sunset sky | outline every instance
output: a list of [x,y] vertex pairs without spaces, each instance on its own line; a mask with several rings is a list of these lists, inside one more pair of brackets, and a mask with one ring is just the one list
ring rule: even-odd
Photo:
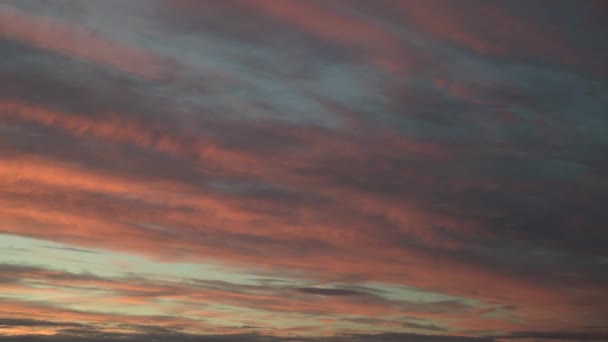
[[608,341],[608,0],[0,0],[0,342],[165,342],[322,342],[469,342]]

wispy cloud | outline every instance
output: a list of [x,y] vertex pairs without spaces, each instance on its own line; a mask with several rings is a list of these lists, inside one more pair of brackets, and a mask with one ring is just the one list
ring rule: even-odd
[[528,3],[501,1],[359,1],[337,2],[282,0],[218,1],[179,0],[74,2],[25,0],[0,4],[0,232],[10,242],[0,253],[0,332],[12,339],[44,339],[30,334],[50,334],[48,340],[71,340],[84,335],[93,340],[138,339],[281,340],[389,341],[401,339],[483,341],[506,339],[603,339],[602,333],[578,333],[589,327],[606,327],[607,242],[605,209],[608,139],[605,25],[595,19],[602,10],[600,2],[537,1]]

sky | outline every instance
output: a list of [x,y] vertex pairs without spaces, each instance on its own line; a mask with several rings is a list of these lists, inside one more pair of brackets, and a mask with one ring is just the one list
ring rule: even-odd
[[529,0],[5,0],[0,2],[0,342],[139,342],[148,341],[203,342],[493,342],[608,341],[608,35],[608,0]]

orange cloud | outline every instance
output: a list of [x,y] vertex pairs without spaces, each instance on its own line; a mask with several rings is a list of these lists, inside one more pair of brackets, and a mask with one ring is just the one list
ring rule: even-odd
[[[9,195],[0,197],[2,217],[8,225],[4,230],[11,233],[94,247],[142,253],[152,257],[220,260],[239,267],[249,264],[268,265],[277,270],[285,268],[306,270],[310,276],[329,278],[355,274],[380,281],[408,284],[441,292],[489,301],[499,300],[510,303],[549,305],[560,295],[528,281],[451,259],[437,260],[433,252],[388,245],[385,237],[376,234],[378,227],[357,220],[357,216],[349,217],[354,212],[383,215],[399,223],[400,230],[434,246],[458,250],[462,246],[426,228],[435,225],[450,226],[470,234],[480,231],[477,223],[426,212],[416,205],[336,184],[321,176],[300,176],[290,172],[290,164],[313,166],[323,158],[323,154],[268,165],[263,155],[233,151],[214,145],[211,153],[203,152],[206,158],[198,159],[196,152],[200,142],[188,147],[177,134],[153,135],[148,127],[122,117],[100,121],[20,103],[5,102],[2,108],[5,113],[15,113],[18,120],[30,121],[59,128],[79,137],[90,135],[110,142],[129,143],[179,156],[194,155],[195,161],[218,165],[223,174],[241,173],[254,179],[273,180],[299,190],[313,189],[320,196],[331,201],[332,205],[323,209],[333,217],[328,222],[313,208],[304,207],[290,210],[299,214],[299,221],[290,221],[289,217],[279,217],[259,209],[288,210],[284,205],[274,202],[258,202],[219,193],[210,189],[200,191],[177,181],[152,181],[142,176],[136,177],[94,171],[39,158],[4,159],[0,164],[0,178]],[[319,132],[307,132],[305,138],[333,153],[341,151],[351,158],[363,156],[376,150],[374,146],[362,147],[346,137],[324,135]],[[264,245],[251,249],[246,240],[255,236],[274,244],[290,242],[293,246],[303,243],[327,245],[327,251],[298,257],[299,252],[288,247],[267,250]],[[46,201],[42,195],[55,193],[59,188],[81,198],[78,202]],[[114,196],[115,200],[104,203],[104,207],[87,203],[88,195],[97,193]],[[404,145],[398,140],[380,140],[387,148],[383,153],[402,151]],[[149,221],[161,226],[170,227],[167,232],[134,226]],[[203,240],[192,240],[192,232],[205,232],[213,235]],[[127,208],[121,203],[128,199],[138,199],[140,206]],[[492,291],[479,291],[480,282],[491,287]],[[16,201],[16,194],[30,198],[24,202]],[[239,170],[243,159],[250,168]],[[39,229],[41,224],[54,229]],[[233,236],[240,236],[245,240],[239,241]],[[406,268],[401,260],[409,260]]]

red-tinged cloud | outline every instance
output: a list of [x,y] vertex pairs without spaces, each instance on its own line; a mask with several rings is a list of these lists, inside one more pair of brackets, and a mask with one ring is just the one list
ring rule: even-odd
[[[5,232],[94,247],[134,252],[174,260],[181,255],[190,260],[221,260],[242,267],[250,263],[281,268],[306,270],[312,275],[338,277],[353,274],[366,279],[396,283],[406,282],[417,287],[491,302],[499,300],[518,305],[542,305],[557,310],[553,304],[561,293],[533,286],[533,279],[523,280],[499,274],[457,259],[436,261],[437,256],[433,251],[406,243],[394,245],[381,236],[373,236],[374,228],[342,216],[348,213],[333,205],[322,210],[333,217],[329,222],[317,222],[319,216],[310,209],[302,208],[310,217],[290,222],[288,216],[286,222],[275,214],[287,210],[270,202],[269,212],[252,202],[225,195],[214,196],[209,192],[195,193],[179,182],[156,182],[109,174],[99,174],[73,167],[56,165],[51,161],[23,159],[15,162],[3,162],[3,174],[11,196],[5,198],[2,213],[9,225]],[[378,213],[398,222],[402,232],[419,231],[424,235],[411,238],[439,247],[445,245],[436,232],[419,229],[435,221],[431,214],[420,213],[416,208],[404,213],[405,204],[331,183],[326,178],[290,177],[286,170],[271,168],[274,179],[283,182],[290,181],[314,187],[324,184],[329,187],[317,190],[321,198],[359,208],[363,214]],[[23,107],[16,111],[21,119],[52,118],[38,122],[59,127],[79,136],[86,130],[110,143],[132,143],[143,148],[156,148],[144,127],[129,130],[130,124],[104,126],[83,121],[63,119],[63,114],[49,114],[41,109]],[[81,198],[80,205],[58,202],[48,205],[44,198],[60,189]],[[300,309],[306,313],[321,310],[299,303],[281,303],[271,309],[275,311]],[[341,307],[343,311],[367,315],[408,313],[382,308],[375,310],[367,304],[365,312]],[[88,202],[87,197],[95,193],[109,195],[116,199],[106,203]],[[121,209],[122,198],[138,199],[141,208]],[[136,223],[153,222],[169,230],[151,230]],[[15,198],[25,196],[29,208],[15,206]],[[494,290],[488,293],[477,289],[480,281]],[[247,176],[266,176],[267,169],[262,168]],[[232,305],[251,306],[235,299],[226,299]],[[180,300],[197,299],[193,294],[186,294]],[[155,213],[153,207],[163,205],[164,211]],[[265,249],[283,243],[287,248]],[[408,260],[411,265],[406,267],[399,260]],[[28,190],[30,185],[37,185],[34,193]],[[212,293],[214,299],[224,297],[219,293]],[[255,227],[256,222],[265,222],[264,227]],[[448,253],[458,256],[458,249]],[[253,304],[255,308],[262,309],[261,304]],[[439,280],[436,272],[444,274]],[[187,213],[195,209],[199,214]],[[445,225],[459,225],[445,221]],[[459,247],[461,243],[447,245]],[[131,134],[123,134],[123,128]],[[260,300],[268,304],[268,298]],[[316,251],[313,255],[307,249]]]
[[[329,180],[320,177],[303,177],[291,174],[291,170],[299,165],[310,168],[331,151],[335,151],[349,159],[356,158],[368,159],[373,150],[342,137],[329,136],[327,132],[286,132],[301,141],[308,141],[318,147],[317,151],[322,155],[311,155],[304,159],[286,159],[275,165],[267,164],[267,155],[245,154],[241,151],[225,148],[212,141],[201,139],[193,140],[188,138],[159,133],[152,128],[114,114],[103,114],[99,120],[80,115],[70,114],[17,102],[3,102],[2,109],[6,116],[12,115],[20,120],[58,128],[78,137],[94,137],[114,143],[127,143],[144,148],[148,148],[177,157],[194,158],[193,162],[219,169],[223,175],[242,175],[259,180],[285,182],[289,187],[304,191],[308,187],[328,187],[321,190],[321,195],[330,199],[345,202],[360,210],[384,214],[390,218],[414,225],[424,224],[424,220],[436,220],[436,225],[446,225],[450,219],[433,218],[431,213],[422,213],[416,208],[408,208],[403,202],[397,205],[377,196],[359,192],[340,186],[325,183]],[[430,144],[425,145],[390,135],[374,143],[385,149],[388,157],[392,154],[407,151],[414,155],[433,158],[440,157],[443,152],[437,147]],[[66,177],[76,182],[84,178],[78,186],[95,183],[104,184],[101,180],[88,180],[85,173],[82,177]],[[146,185],[139,185],[139,189],[144,189]],[[54,175],[55,171],[44,174]],[[280,126],[275,129],[287,129]],[[245,164],[248,168],[241,170]],[[120,190],[114,187],[112,191]]]
[[65,55],[73,58],[100,64],[117,69],[121,72],[149,78],[158,78],[167,74],[169,64],[161,58],[136,47],[131,47],[126,44],[107,38],[100,34],[82,27],[74,26],[53,18],[2,7],[0,11],[0,36],[4,39],[15,40],[31,46]]
[[[37,288],[43,285],[56,291],[75,291],[80,294],[78,301],[83,301],[93,291],[103,290],[108,302],[118,304],[134,306],[146,306],[162,299],[167,305],[178,307],[184,302],[193,307],[206,304],[225,305],[254,309],[262,314],[293,315],[316,315],[322,317],[338,317],[345,312],[359,317],[408,316],[443,321],[455,320],[459,322],[459,327],[473,328],[477,318],[474,308],[456,300],[421,302],[385,298],[380,295],[357,290],[324,288],[296,288],[279,284],[272,285],[242,285],[213,281],[200,281],[192,279],[177,279],[173,281],[146,279],[132,277],[106,278],[91,275],[60,272],[52,270],[12,265],[2,265],[2,276],[13,281],[2,289],[6,289],[18,284],[32,295],[45,294]],[[75,322],[89,321],[91,316],[84,315],[79,319],[74,317]],[[209,317],[224,317],[221,312],[214,313],[211,307]],[[520,329],[521,323],[508,325]],[[238,312],[229,315],[239,317]],[[357,319],[364,324],[365,318]]]
[[568,32],[557,27],[559,20],[559,5],[547,4],[538,17],[527,15],[523,9],[512,6],[505,2],[489,1],[483,3],[470,1],[460,4],[442,0],[421,1],[395,2],[390,4],[402,14],[408,26],[436,39],[453,43],[481,54],[507,59],[519,59],[534,58],[551,63],[559,63],[604,76],[606,71],[597,56],[590,56],[583,52],[579,44]]
[[259,0],[251,3],[251,5],[257,8],[270,13],[300,27],[305,30],[313,32],[319,36],[345,43],[360,43],[363,45],[372,45],[377,44],[384,48],[396,45],[399,41],[390,31],[386,31],[370,22],[352,15],[339,13],[330,6],[324,6],[315,2],[310,2],[304,3],[291,1]]
[[345,49],[359,58],[366,60],[386,71],[405,75],[418,61],[418,56],[407,49],[411,49],[410,43],[405,41],[395,32],[363,14],[351,10],[347,4],[336,4],[330,5],[315,1],[300,2],[292,1],[261,0],[228,2],[222,5],[186,0],[188,1],[170,1],[172,5],[184,12],[195,13],[203,17],[220,15],[227,12],[236,13],[246,11],[267,17],[293,30],[299,31]]
[[[559,1],[550,14],[538,14],[538,4],[428,2],[328,3],[317,1],[159,1],[144,3],[80,3],[77,9],[50,2],[41,7],[10,1],[0,7],[1,48],[0,81],[0,230],[8,240],[0,273],[2,326],[10,335],[55,334],[56,339],[87,335],[110,340],[117,334],[181,340],[203,333],[272,341],[295,335],[351,341],[406,338],[479,341],[458,336],[525,338],[532,336],[576,336],[581,329],[605,326],[606,250],[606,193],[605,85],[594,76],[576,71],[596,69],[600,49],[589,48],[599,35],[587,25],[577,27],[586,34],[576,43],[565,33],[574,27],[567,11],[586,12]],[[169,58],[181,69],[167,79]],[[198,270],[215,264],[213,272]],[[443,334],[426,337],[408,333]]]
[[[387,241],[375,240],[369,247],[365,235],[357,237],[357,226],[353,225],[350,232],[340,233],[341,225],[308,229],[306,234],[274,225],[270,219],[258,216],[258,220],[266,220],[272,225],[262,230],[249,227],[249,219],[240,219],[239,215],[214,217],[205,213],[184,215],[178,207],[165,207],[163,213],[155,213],[152,207],[147,211],[145,198],[154,196],[155,203],[164,202],[166,198],[139,193],[143,187],[123,181],[123,186],[114,186],[121,182],[106,176],[97,183],[89,176],[84,182],[75,171],[60,174],[39,163],[35,168],[40,174],[57,176],[36,177],[18,169],[7,169],[4,179],[11,180],[10,173],[19,174],[22,185],[35,184],[38,190],[27,196],[29,209],[15,207],[15,202],[23,198],[18,186],[7,189],[11,199],[4,197],[2,214],[9,226],[4,232],[25,235],[91,247],[136,252],[146,255],[174,260],[179,257],[197,261],[220,260],[241,267],[251,264],[270,265],[278,271],[283,268],[308,270],[309,275],[338,277],[342,275],[355,274],[366,279],[394,283],[406,282],[417,287],[492,302],[497,300],[518,305],[542,305],[545,309],[560,310],[554,302],[561,296],[560,289],[551,290],[537,287],[533,281],[509,277],[460,262],[447,260],[436,262],[433,253],[422,250],[386,246],[379,250],[378,246],[386,245]],[[297,307],[303,312],[317,312],[330,303],[326,299],[322,307],[300,303],[279,302],[276,306],[266,307],[274,302],[267,298],[257,298],[246,306],[244,297],[213,292],[202,297],[191,293],[170,295],[173,299],[209,301],[222,298],[230,304],[279,311],[295,311]],[[127,196],[143,199],[140,208],[124,210],[119,197],[108,203],[90,201],[86,192],[103,193],[107,191],[115,196]],[[345,311],[361,315],[396,314],[413,314],[409,311],[393,311],[389,308],[374,308],[368,301],[362,301],[360,309],[341,307]],[[56,200],[50,207],[43,194],[52,194],[56,189],[75,194],[81,201],[76,205]],[[144,219],[174,229],[152,230],[135,223]],[[106,289],[125,289],[121,283],[114,285],[101,283],[96,286]],[[489,292],[478,290],[480,281],[494,290]],[[399,260],[408,260],[411,265],[405,266]],[[223,223],[221,231],[212,227]],[[592,295],[596,290],[588,288],[588,294]],[[323,234],[332,230],[336,230],[336,234]],[[437,272],[444,274],[439,280],[436,276]],[[153,292],[164,292],[147,286]],[[314,250],[315,254],[307,252],[307,248]],[[96,285],[89,278],[88,285]],[[208,205],[197,210],[212,208]],[[94,188],[87,184],[100,184]],[[280,243],[288,248],[279,248]],[[195,222],[206,222],[203,226]],[[131,299],[141,298],[140,294]],[[565,305],[564,310],[572,308]]]

